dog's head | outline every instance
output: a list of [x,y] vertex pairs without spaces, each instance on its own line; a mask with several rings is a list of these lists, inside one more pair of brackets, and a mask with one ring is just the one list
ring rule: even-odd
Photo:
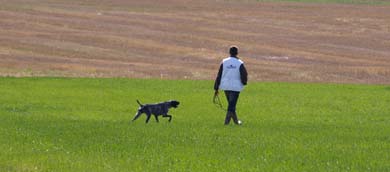
[[171,107],[177,108],[180,103],[181,102],[174,100],[170,100],[172,101],[169,101]]

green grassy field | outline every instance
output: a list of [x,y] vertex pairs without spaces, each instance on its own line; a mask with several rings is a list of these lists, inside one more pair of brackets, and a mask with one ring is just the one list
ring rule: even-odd
[[[245,123],[241,126],[223,126],[224,112],[215,107],[211,102],[213,93],[211,81],[142,80],[134,79],[78,79],[56,78],[0,78],[0,171],[300,171],[390,171],[390,86],[319,84],[271,83],[252,83],[242,92],[238,106],[238,115]],[[158,102],[175,98],[181,102],[179,108],[170,110],[173,117],[172,123],[162,118],[158,124],[152,117],[149,124],[145,124],[145,115],[133,123],[129,122],[134,115],[138,107],[136,99],[144,103]]]

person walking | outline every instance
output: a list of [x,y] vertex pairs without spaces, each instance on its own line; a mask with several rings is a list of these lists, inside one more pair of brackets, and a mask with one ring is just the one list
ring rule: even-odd
[[228,102],[227,112],[224,125],[228,125],[230,122],[233,118],[234,123],[240,125],[242,123],[238,118],[236,112],[236,107],[240,92],[242,91],[245,85],[247,85],[248,78],[247,76],[248,74],[243,61],[238,58],[238,49],[235,45],[229,48],[230,57],[223,59],[223,60],[219,68],[218,74],[215,80],[214,88],[215,92],[214,96],[218,96],[219,92],[218,90],[220,89],[224,91]]

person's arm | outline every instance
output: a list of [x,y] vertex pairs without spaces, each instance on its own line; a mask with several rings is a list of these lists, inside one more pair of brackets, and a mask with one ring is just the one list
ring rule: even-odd
[[241,81],[243,85],[247,85],[248,78],[248,74],[246,69],[243,63],[242,65],[241,63],[240,68],[240,73]]
[[214,89],[216,92],[218,91],[221,81],[223,66],[223,64],[221,64],[219,69],[218,74],[215,80]]

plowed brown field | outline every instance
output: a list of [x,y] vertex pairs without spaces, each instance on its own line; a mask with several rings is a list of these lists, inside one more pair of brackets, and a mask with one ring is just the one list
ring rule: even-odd
[[199,0],[195,1],[183,0],[92,0],[85,1],[70,0],[0,0],[0,76],[43,76],[120,77],[183,79],[214,79],[221,60],[226,57],[229,45],[237,45],[240,49],[240,56],[246,63],[250,81],[324,82],[390,84],[390,6],[288,3],[264,3],[248,1]]

